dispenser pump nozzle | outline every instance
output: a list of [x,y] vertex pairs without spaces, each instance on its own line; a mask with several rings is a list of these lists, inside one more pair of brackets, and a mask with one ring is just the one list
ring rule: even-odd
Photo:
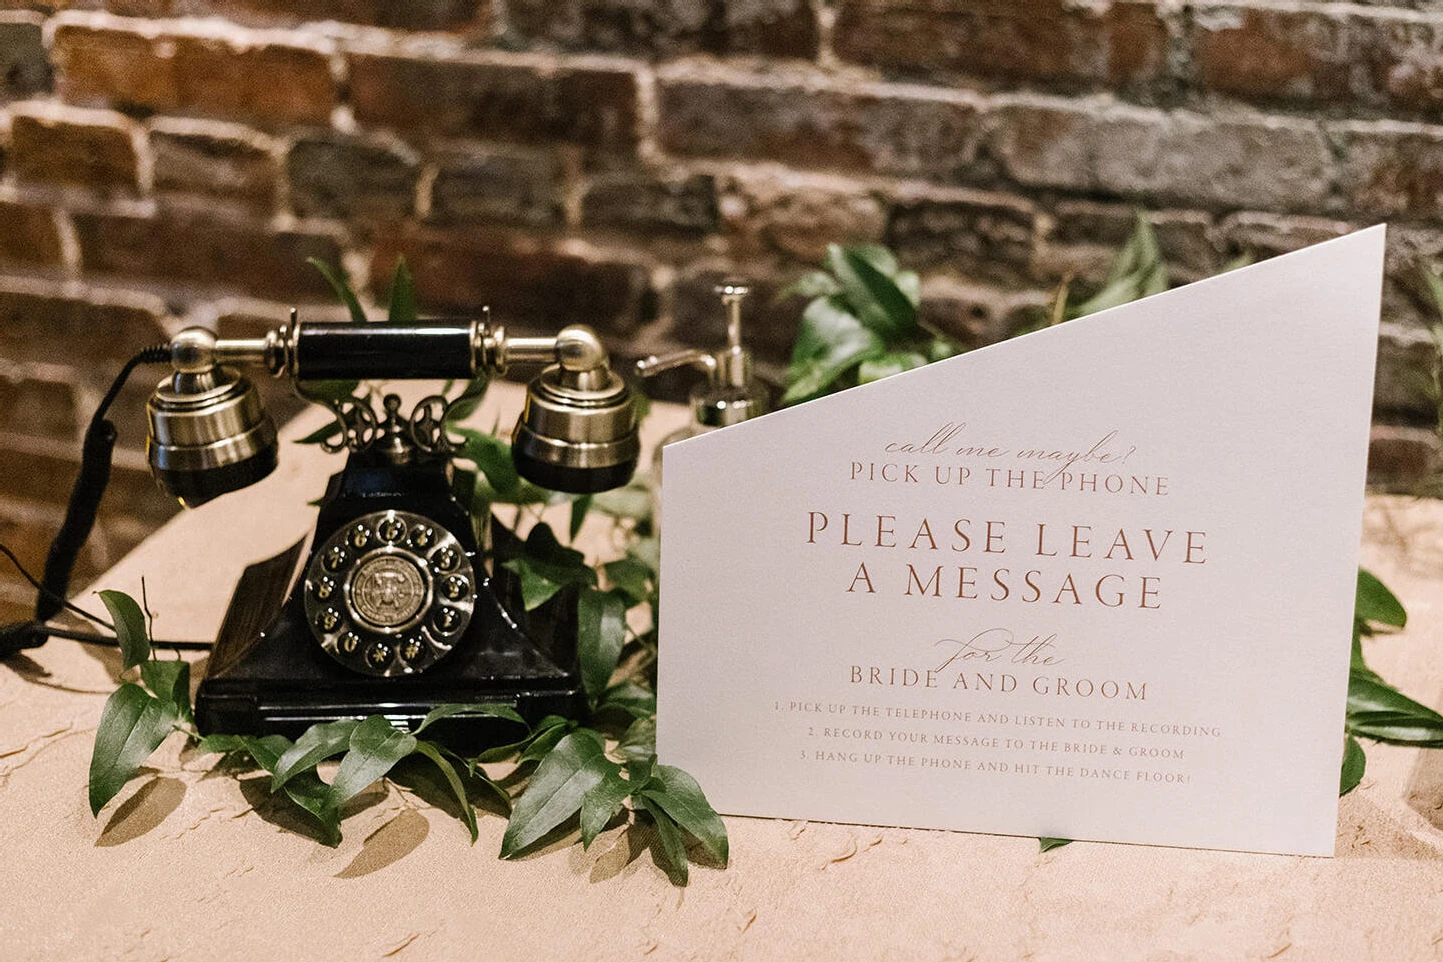
[[769,391],[754,377],[751,354],[742,345],[741,305],[751,290],[746,284],[736,281],[725,281],[714,288],[727,312],[727,346],[716,353],[690,349],[663,355],[653,355],[636,362],[638,376],[647,377],[684,365],[693,366],[707,375],[706,382],[691,393],[691,400],[695,425],[701,429],[723,427],[767,413],[770,409]]

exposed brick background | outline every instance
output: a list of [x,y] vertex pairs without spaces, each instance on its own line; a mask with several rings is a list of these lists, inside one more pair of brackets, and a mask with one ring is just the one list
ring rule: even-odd
[[[38,569],[75,474],[79,433],[122,358],[190,323],[251,335],[282,319],[291,303],[312,314],[335,314],[325,283],[304,260],[342,261],[367,299],[379,305],[401,254],[414,266],[425,308],[465,312],[487,303],[511,329],[543,331],[576,321],[596,325],[620,357],[721,340],[723,318],[709,288],[730,273],[754,280],[747,332],[765,373],[780,374],[802,303],[774,296],[833,241],[886,242],[923,275],[925,318],[971,347],[992,342],[1033,323],[1064,276],[1084,291],[1103,277],[1138,208],[1148,209],[1176,282],[1211,275],[1243,251],[1266,258],[1387,218],[1390,234],[1370,479],[1400,489],[1443,464],[1418,371],[1429,356],[1425,324],[1436,316],[1417,282],[1419,262],[1443,259],[1443,5],[1433,0],[1239,0],[110,0],[0,1],[0,538]],[[120,397],[117,475],[81,577],[107,566],[172,510],[151,486],[142,457],[147,371]],[[8,572],[0,573],[0,617],[19,616],[30,595]]]

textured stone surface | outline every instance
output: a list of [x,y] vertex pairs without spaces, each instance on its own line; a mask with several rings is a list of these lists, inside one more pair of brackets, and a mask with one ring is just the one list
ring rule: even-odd
[[103,273],[155,278],[166,281],[189,281],[242,290],[262,296],[282,298],[295,296],[327,297],[330,291],[321,275],[305,261],[313,257],[332,264],[339,263],[340,247],[332,235],[321,233],[271,230],[268,225],[214,217],[203,211],[164,209],[155,217],[79,213],[73,217],[83,264],[87,269]]
[[714,177],[707,175],[662,176],[619,174],[595,178],[586,186],[581,205],[581,219],[584,226],[611,227],[687,235],[703,235],[714,232],[717,226],[717,196]]
[[61,241],[54,211],[46,206],[0,201],[0,256],[3,260],[40,264],[58,264],[62,257]]
[[101,103],[132,111],[170,111],[211,116],[249,118],[264,122],[326,123],[336,99],[336,87],[326,55],[314,48],[274,43],[244,43],[212,36],[183,34],[151,36],[125,29],[95,28],[66,23],[56,30],[53,52],[60,72],[59,91],[66,99],[80,103]]
[[154,158],[154,183],[158,192],[178,191],[233,201],[259,212],[270,212],[275,206],[278,183],[277,165],[268,145],[243,129],[221,134],[207,130],[166,129],[153,131],[149,140]]
[[660,78],[657,92],[660,114],[659,138],[664,149],[684,155],[778,161],[806,169],[835,169],[948,179],[962,176],[974,157],[979,136],[979,110],[970,100],[940,93],[885,88],[826,86],[745,75],[728,80],[683,75]]
[[843,59],[906,75],[961,74],[998,81],[1030,82],[1061,87],[1094,86],[1126,87],[1160,78],[1164,72],[1168,37],[1165,23],[1153,2],[1121,2],[1093,5],[1051,0],[1013,0],[1007,3],[980,3],[969,0],[840,0],[834,40],[838,55]]
[[605,50],[649,56],[664,56],[700,52],[719,54],[759,54],[777,57],[815,58],[819,48],[820,27],[812,5],[805,0],[607,0],[510,0],[507,5],[508,22],[518,35],[530,41],[550,42],[565,48]]
[[125,118],[84,112],[71,113],[48,111],[20,114],[12,118],[10,152],[13,169],[23,179],[64,183],[105,192],[134,193],[138,191],[138,163],[131,128]]
[[414,210],[419,164],[414,156],[382,145],[366,143],[347,137],[302,138],[291,147],[286,164],[292,208],[300,215],[340,218],[404,217]]
[[431,218],[440,223],[475,221],[539,227],[558,224],[562,220],[561,191],[564,172],[556,158],[544,151],[528,152],[488,150],[455,153],[441,157],[431,188]]
[[722,202],[722,216],[731,252],[740,257],[776,255],[810,264],[819,262],[829,243],[880,242],[886,226],[886,207],[875,191],[850,181],[768,171],[740,173],[727,181]]
[[404,255],[412,271],[424,305],[435,309],[475,313],[488,304],[497,323],[550,332],[570,323],[587,323],[612,336],[628,336],[655,315],[655,302],[648,271],[639,265],[562,250],[511,233],[472,231],[461,233],[425,231],[392,233],[379,241],[372,264],[372,278],[389,278],[398,257]]
[[358,121],[408,132],[531,143],[557,141],[610,149],[629,149],[639,138],[636,77],[625,69],[587,68],[544,70],[530,61],[500,60],[438,60],[358,53],[350,58],[352,100]]

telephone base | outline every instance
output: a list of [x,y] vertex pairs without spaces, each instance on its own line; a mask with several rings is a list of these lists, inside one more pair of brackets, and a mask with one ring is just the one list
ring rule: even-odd
[[[525,616],[524,631],[501,618],[431,669],[413,677],[369,677],[351,672],[323,653],[310,637],[302,615],[284,598],[305,544],[300,542],[286,552],[247,568],[233,596],[196,698],[196,722],[201,733],[280,734],[293,739],[312,724],[381,715],[411,730],[433,709],[440,704],[497,704],[511,707],[532,724],[549,713],[575,718],[585,709],[585,696],[575,667],[558,666],[549,654],[575,648],[575,593],[565,592]],[[442,719],[427,729],[427,734],[459,750],[483,748],[519,740],[525,733],[513,722],[484,715],[463,713]],[[493,594],[478,600],[501,611],[503,599],[515,592],[514,575],[498,566],[497,574],[481,592]]]

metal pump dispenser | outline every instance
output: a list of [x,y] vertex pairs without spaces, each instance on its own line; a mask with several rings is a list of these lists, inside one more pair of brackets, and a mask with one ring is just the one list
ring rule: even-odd
[[684,365],[690,365],[706,373],[707,379],[691,393],[692,425],[667,437],[662,445],[720,427],[724,427],[768,413],[770,406],[769,393],[764,385],[754,377],[751,353],[741,346],[741,303],[750,291],[744,283],[728,282],[714,288],[727,311],[727,346],[718,352],[690,349],[659,356],[649,356],[637,362],[636,373],[643,378]]

